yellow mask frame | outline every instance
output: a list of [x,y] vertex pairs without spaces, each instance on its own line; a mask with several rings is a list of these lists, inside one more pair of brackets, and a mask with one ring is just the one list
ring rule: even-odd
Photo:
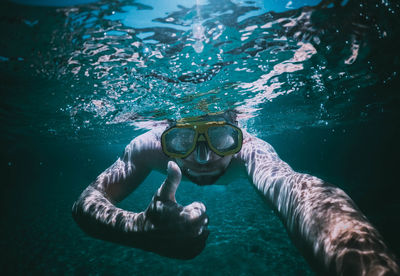
[[[209,148],[219,156],[225,156],[235,154],[241,150],[243,138],[243,134],[241,130],[236,126],[225,121],[211,121],[189,122],[183,122],[177,122],[176,124],[164,131],[161,137],[161,142],[162,148],[164,153],[170,157],[175,158],[184,158],[190,155],[195,149],[199,141],[200,142],[205,142]],[[222,127],[227,125],[237,132],[237,141],[235,141],[236,145],[228,150],[222,150],[217,148],[213,143],[212,139],[207,131],[211,128],[218,127]],[[183,152],[179,153],[175,151],[171,150],[172,146],[170,146],[167,138],[168,134],[172,131],[176,131],[178,129],[192,129],[195,133],[191,145],[188,149]]]

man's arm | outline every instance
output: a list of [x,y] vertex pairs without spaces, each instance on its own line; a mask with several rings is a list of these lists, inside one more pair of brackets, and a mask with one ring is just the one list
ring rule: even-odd
[[114,204],[122,200],[142,182],[153,168],[166,168],[168,160],[161,150],[159,135],[161,131],[150,131],[134,139],[125,149],[123,157],[118,159],[113,165],[97,177],[95,181],[85,189],[73,206],[72,213],[74,219],[85,232],[93,237],[153,252],[170,257],[184,259],[191,259],[201,252],[204,247],[208,234],[206,229],[208,221],[205,212],[205,207],[200,203],[194,203],[184,207],[175,202],[175,193],[180,181],[181,173],[178,167],[168,164],[168,178],[157,192],[146,210],[142,212],[136,213],[117,208]]
[[377,230],[373,227],[351,199],[344,191],[313,176],[294,172],[288,164],[282,161],[272,147],[264,141],[245,133],[245,137],[242,150],[236,157],[244,162],[248,173],[257,189],[261,192],[279,215],[293,241],[314,269],[322,275],[399,275],[399,270],[394,257],[388,250]]

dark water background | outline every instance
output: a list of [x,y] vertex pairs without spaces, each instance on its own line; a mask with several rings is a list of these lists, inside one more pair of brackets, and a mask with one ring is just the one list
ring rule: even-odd
[[[241,126],[273,145],[281,157],[296,170],[313,174],[344,189],[378,229],[391,249],[400,257],[399,179],[399,71],[400,67],[399,4],[395,1],[328,1],[309,3],[275,4],[273,13],[259,2],[201,1],[202,18],[198,20],[197,7],[192,3],[184,8],[171,7],[169,16],[150,22],[151,26],[136,26],[135,15],[145,11],[157,12],[162,6],[151,9],[133,1],[96,2],[78,7],[33,7],[4,2],[0,3],[0,74],[1,172],[3,176],[1,196],[1,267],[5,274],[75,274],[150,275],[155,274],[210,275],[308,275],[312,273],[298,251],[291,243],[281,223],[244,176],[226,175],[227,186],[197,187],[189,182],[182,182],[177,194],[178,201],[185,205],[197,199],[206,203],[210,220],[210,237],[203,253],[192,261],[179,261],[93,239],[85,235],[74,223],[70,214],[71,205],[85,187],[116,159],[130,140],[158,120],[233,108],[242,109]],[[142,211],[165,176],[154,172],[132,195],[122,202],[121,207],[136,211]],[[295,61],[290,60],[303,45],[316,50]],[[191,23],[199,21],[206,30],[195,37]],[[198,40],[205,48],[197,54],[193,47]],[[350,58],[358,46],[356,58]]]

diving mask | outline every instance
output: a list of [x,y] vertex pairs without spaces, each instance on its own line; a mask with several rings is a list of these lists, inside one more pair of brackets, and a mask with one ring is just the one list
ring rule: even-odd
[[241,130],[236,126],[225,121],[201,121],[199,122],[179,122],[174,125],[163,132],[161,139],[162,148],[165,154],[173,158],[184,158],[190,155],[195,149],[198,142],[205,142],[211,150],[221,157],[239,152],[242,146],[243,135]]

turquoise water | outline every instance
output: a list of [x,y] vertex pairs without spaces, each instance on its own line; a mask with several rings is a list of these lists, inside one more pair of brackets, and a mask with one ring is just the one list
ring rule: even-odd
[[[131,139],[149,129],[160,120],[190,116],[234,108],[240,111],[241,126],[274,146],[281,158],[298,171],[310,173],[337,185],[346,191],[379,230],[390,248],[400,256],[400,240],[398,233],[400,207],[398,178],[399,152],[399,71],[400,67],[399,4],[394,1],[279,1],[181,1],[100,1],[74,6],[62,6],[73,1],[59,1],[57,6],[29,6],[5,2],[0,3],[0,72],[1,172],[3,176],[1,197],[2,217],[0,228],[2,250],[1,267],[9,274],[120,274],[237,275],[313,275],[307,264],[289,239],[280,221],[255,191],[244,174],[228,172],[223,181],[230,184],[200,187],[184,181],[177,192],[177,200],[183,204],[202,200],[208,208],[210,235],[205,250],[192,261],[171,260],[154,254],[93,239],[84,234],[73,221],[70,212],[73,201],[95,177],[116,160]],[[165,176],[153,172],[136,191],[119,205],[125,209],[143,211]],[[35,1],[47,5],[52,1]]]

